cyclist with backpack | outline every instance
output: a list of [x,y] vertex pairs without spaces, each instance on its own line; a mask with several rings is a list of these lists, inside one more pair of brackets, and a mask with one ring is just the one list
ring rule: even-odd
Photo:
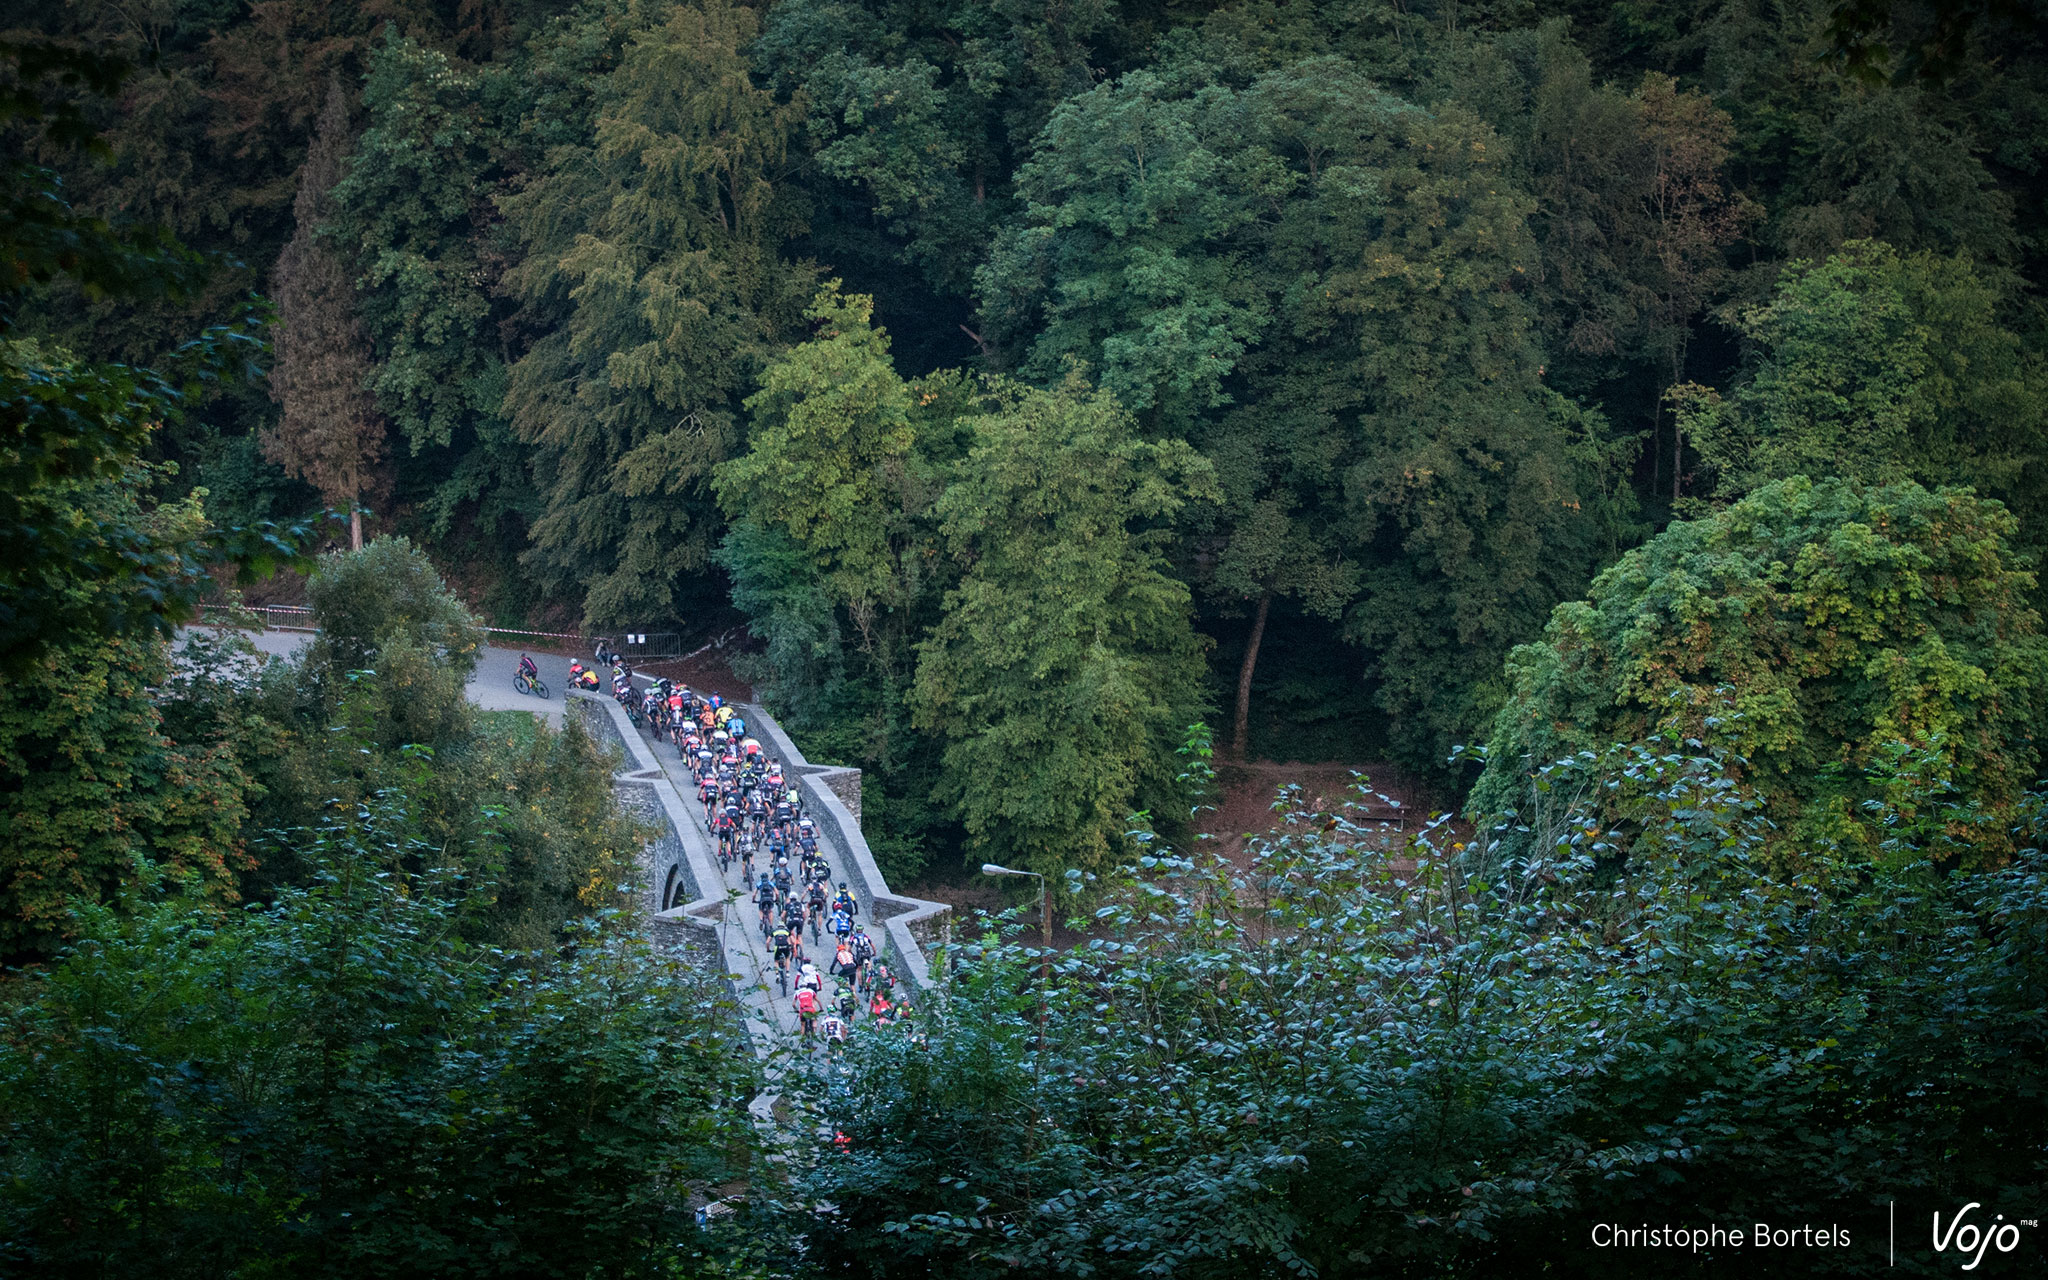
[[863,990],[867,989],[871,973],[871,963],[876,959],[878,951],[864,929],[852,932],[849,942],[854,958],[856,983]]
[[793,947],[790,932],[784,927],[777,925],[768,936],[773,957],[778,973],[778,978],[786,992],[788,975],[793,953]]

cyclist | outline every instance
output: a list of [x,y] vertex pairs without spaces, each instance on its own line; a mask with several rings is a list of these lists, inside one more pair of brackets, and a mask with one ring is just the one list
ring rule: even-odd
[[749,834],[743,834],[739,843],[739,856],[741,863],[743,882],[751,882],[755,845],[754,838]]
[[828,1009],[820,1021],[820,1028],[829,1055],[837,1058],[846,1044],[848,1032],[848,1022],[839,1012]]
[[801,1033],[806,1039],[813,1035],[816,1021],[821,1011],[821,1004],[817,992],[806,986],[799,985],[794,998],[793,1003],[801,1025]]
[[877,948],[863,929],[853,932],[849,940],[854,955],[856,982],[863,989],[867,988],[871,975],[871,964],[877,957]]
[[809,911],[813,929],[813,942],[819,941],[817,933],[828,915],[824,884],[823,880],[814,878],[810,881],[807,898]]
[[833,960],[830,967],[831,972],[837,975],[843,974],[851,978],[855,970],[854,956],[850,943],[844,939],[837,943]]
[[778,892],[785,895],[789,893],[793,883],[787,859],[778,858],[773,874],[773,881]]
[[768,935],[779,980],[786,983],[793,952],[791,935],[787,929],[778,925]]
[[[828,929],[838,940],[847,940],[853,932],[854,928],[852,920],[845,912],[834,908],[829,918]],[[858,951],[856,947],[856,956],[858,959]]]
[[768,874],[763,871],[754,890],[754,897],[759,909],[761,928],[765,940],[770,934],[773,912],[778,896],[777,890],[770,880]]
[[529,655],[522,653],[519,660],[518,674],[530,680],[538,676],[538,668]]
[[[805,904],[800,897],[791,895],[784,906],[783,915],[784,922],[794,936],[800,937],[805,927],[806,917]],[[815,936],[815,924],[813,927]]]
[[831,906],[834,911],[843,911],[850,920],[857,915],[857,905],[845,882],[839,882],[838,891],[832,901]]

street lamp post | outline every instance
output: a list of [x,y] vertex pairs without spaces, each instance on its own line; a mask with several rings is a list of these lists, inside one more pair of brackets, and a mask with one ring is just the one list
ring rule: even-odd
[[1029,876],[1040,880],[1043,893],[1041,925],[1043,947],[1048,957],[1052,946],[1052,925],[1050,883],[1048,879],[1040,873],[1008,868],[992,863],[984,863],[981,867],[982,874],[992,876]]
[[[993,863],[983,863],[981,869],[982,874],[992,876],[1031,876],[1040,879],[1042,891],[1042,951],[1041,982],[1038,1017],[1038,1050],[1034,1057],[1034,1084],[1042,1070],[1046,1043],[1046,1016],[1049,997],[1052,938],[1051,897],[1049,880],[1043,874],[1004,867]],[[1034,1106],[1027,1135],[1027,1161],[1035,1157],[1036,1143],[1037,1114]]]

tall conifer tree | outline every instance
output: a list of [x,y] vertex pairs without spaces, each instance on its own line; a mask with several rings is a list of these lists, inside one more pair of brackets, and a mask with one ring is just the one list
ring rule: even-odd
[[714,466],[741,451],[740,408],[765,360],[794,334],[813,289],[814,271],[780,252],[805,225],[791,188],[778,180],[802,107],[783,105],[753,84],[744,52],[759,23],[753,10],[718,0],[697,5],[628,4],[619,20],[640,25],[597,91],[586,137],[554,151],[577,162],[532,181],[504,204],[530,249],[513,285],[536,311],[566,297],[566,317],[512,368],[506,406],[518,438],[534,446],[544,509],[533,528],[527,568],[552,589],[581,589],[586,617],[610,624],[679,612],[677,589],[685,575],[705,571],[724,531],[709,484]]
[[329,503],[348,507],[352,546],[362,547],[360,504],[373,485],[375,465],[383,449],[384,426],[365,387],[369,372],[366,342],[354,310],[355,296],[348,269],[320,231],[332,211],[331,191],[343,173],[348,143],[348,123],[344,93],[338,78],[332,80],[308,158],[302,169],[295,206],[296,232],[279,258],[274,287],[281,319],[270,391],[283,409],[279,422],[262,436],[265,455],[295,477],[313,484]]

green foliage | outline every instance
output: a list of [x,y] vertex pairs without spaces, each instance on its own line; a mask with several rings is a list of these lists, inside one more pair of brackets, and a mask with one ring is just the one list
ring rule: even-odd
[[[286,529],[263,523],[225,529],[211,528],[192,506],[154,517],[139,494],[150,478],[140,461],[153,425],[181,413],[187,395],[171,377],[133,366],[84,363],[26,340],[0,338],[0,670],[19,672],[53,647],[89,643],[103,635],[160,636],[193,612],[204,588],[203,569],[226,560],[250,578],[298,558],[304,527]],[[193,343],[172,369],[194,381],[217,376],[237,348],[253,344],[248,334],[238,329],[209,333]]]
[[393,26],[371,56],[362,97],[370,119],[356,145],[348,174],[334,190],[336,237],[358,265],[362,320],[374,342],[378,364],[369,382],[381,409],[409,442],[413,456],[434,463],[440,479],[427,496],[435,537],[446,537],[461,504],[475,504],[477,519],[489,531],[532,512],[532,482],[502,411],[506,358],[495,286],[503,249],[493,242],[491,196],[501,175],[496,153],[504,144],[490,109],[504,89],[483,74],[461,70],[447,54],[400,35]]
[[1116,857],[1129,813],[1137,807],[1165,811],[1181,731],[1200,710],[1200,646],[1190,627],[1188,590],[1164,571],[1164,525],[1186,502],[1214,496],[1213,472],[1185,443],[1146,443],[1111,395],[1071,378],[1052,391],[999,385],[995,410],[968,421],[974,443],[960,474],[935,507],[946,548],[964,572],[945,598],[944,616],[921,643],[913,699],[914,723],[944,741],[941,791],[966,829],[970,849],[1001,862],[1046,872],[1105,867]]
[[264,908],[219,915],[170,901],[124,919],[103,908],[84,913],[76,946],[61,962],[10,990],[0,1046],[0,1246],[9,1268],[59,1276],[139,1269],[158,1275],[665,1275],[714,1265],[716,1243],[693,1229],[687,1195],[753,1171],[755,1143],[742,1106],[752,1089],[752,1055],[736,1040],[723,994],[637,943],[585,925],[564,954],[505,952],[464,944],[468,914],[493,910],[491,883],[442,873],[401,797],[385,795],[293,837],[312,879]]
[[1695,390],[1685,426],[1719,474],[1718,492],[1733,497],[1789,475],[1837,476],[1871,482],[1967,483],[2008,494],[2041,447],[2048,392],[2036,357],[1998,320],[1999,296],[1964,257],[1900,253],[1880,242],[1858,241],[1820,263],[1796,260],[1786,266],[1770,304],[1745,311],[1742,330],[1753,345],[1741,380],[1726,400]]
[[1602,423],[1544,389],[1529,308],[1516,292],[1535,257],[1526,226],[1529,204],[1503,169],[1503,147],[1484,123],[1454,106],[1426,112],[1381,92],[1353,63],[1333,56],[1296,61],[1248,79],[1192,56],[1100,86],[1060,107],[1020,179],[1026,218],[1001,237],[981,277],[992,331],[1018,346],[1026,372],[1048,378],[1067,360],[1084,359],[1155,431],[1192,440],[1216,462],[1226,505],[1192,514],[1205,542],[1219,543],[1210,588],[1228,601],[1278,591],[1325,615],[1344,614],[1351,637],[1365,643],[1404,758],[1428,767],[1491,711],[1493,671],[1515,637],[1588,577],[1615,518]]
[[[465,689],[483,635],[422,554],[401,539],[386,538],[324,558],[307,588],[323,631],[291,660],[269,662],[251,679],[226,655],[204,653],[186,660],[197,674],[172,690],[168,708],[190,730],[216,725],[261,785],[249,824],[257,830],[310,828],[335,806],[367,805],[377,794],[404,789],[413,830],[436,851],[436,863],[490,884],[465,913],[479,940],[519,947],[547,946],[566,922],[589,910],[607,908],[633,879],[645,832],[615,806],[609,780],[616,767],[572,719],[559,733],[528,722],[516,732],[472,710]],[[304,885],[313,873],[289,843],[267,848],[251,880],[262,889]]]
[[519,440],[534,447],[545,509],[534,525],[526,566],[551,589],[580,591],[586,618],[605,623],[675,615],[679,578],[706,569],[721,534],[710,492],[711,474],[741,443],[737,411],[762,364],[789,335],[811,290],[812,270],[780,255],[804,222],[794,192],[774,182],[801,114],[751,85],[741,50],[757,31],[754,10],[717,0],[700,4],[624,6],[630,39],[589,103],[588,134],[561,146],[581,162],[551,171],[503,203],[527,246],[528,260],[513,285],[529,303],[567,296],[566,317],[511,368],[506,405]]
[[[2048,868],[2034,847],[1999,874],[1940,877],[1914,856],[1833,889],[1770,874],[1756,857],[1762,826],[1717,765],[1660,747],[1608,754],[1582,785],[1630,797],[1617,831],[1591,809],[1561,807],[1546,836],[1513,855],[1481,821],[1474,840],[1441,821],[1388,841],[1341,811],[1297,814],[1300,834],[1256,841],[1242,868],[1213,859],[1150,858],[1097,916],[1109,936],[1056,957],[1045,980],[1036,948],[987,934],[912,1036],[869,1034],[819,1117],[849,1138],[849,1154],[812,1163],[803,1190],[839,1210],[817,1224],[816,1246],[854,1275],[1076,1273],[1104,1276],[1399,1275],[1641,1274],[1641,1256],[1586,1246],[1588,1222],[1837,1222],[1851,1227],[1852,1246],[1817,1263],[1844,1273],[1884,1266],[1886,1206],[1969,1193],[2010,1220],[2040,1193],[2042,1116],[2008,1104],[2043,1085],[2042,960]],[[1686,1274],[1724,1269],[1747,1248],[1672,1262]],[[1620,881],[1600,871],[1617,847],[1641,849]],[[1922,1264],[1901,1230],[1898,1261]]]
[[833,595],[861,615],[902,601],[895,582],[897,565],[891,549],[891,517],[902,510],[908,458],[916,438],[911,422],[912,388],[898,376],[889,358],[886,335],[871,325],[872,300],[842,297],[834,280],[805,313],[817,328],[813,337],[770,365],[746,406],[756,425],[749,453],[720,467],[716,486],[727,509],[773,522],[785,530],[828,577]]
[[1724,753],[1778,829],[1768,842],[1776,857],[1792,862],[1838,850],[1858,860],[1881,856],[1885,827],[1865,807],[1877,795],[1871,771],[1895,743],[1912,749],[1921,787],[1955,787],[1987,816],[1969,840],[1972,862],[2003,857],[2022,794],[2037,775],[2042,691],[2048,684],[2048,646],[2030,602],[2034,575],[2011,553],[2014,520],[2002,507],[1961,490],[1799,479],[1776,482],[1706,519],[1674,525],[1597,578],[1587,600],[1558,606],[1542,641],[1518,647],[1508,662],[1514,692],[1496,720],[1485,769],[1470,800],[1480,813],[1526,808],[1544,765],[1575,753],[1670,734]]
[[837,601],[826,590],[814,562],[784,530],[743,519],[731,525],[716,560],[732,578],[731,603],[750,619],[750,631],[766,645],[759,662],[770,702],[799,723],[821,717],[827,692],[836,692],[844,678],[845,644],[837,613]]
[[186,885],[196,898],[232,902],[238,897],[238,876],[253,865],[244,847],[243,825],[256,787],[230,741],[212,735],[171,740],[151,690],[167,676],[164,644],[150,637],[116,638],[57,649],[0,687],[0,857],[0,954],[17,960],[46,955],[73,932],[73,904],[112,901],[141,875],[165,875]]
[[337,678],[346,671],[373,667],[387,648],[398,648],[409,655],[420,655],[447,670],[458,686],[474,667],[485,634],[448,587],[427,557],[402,536],[376,539],[359,551],[330,553],[322,558],[307,584],[307,595],[319,632],[309,666]]

